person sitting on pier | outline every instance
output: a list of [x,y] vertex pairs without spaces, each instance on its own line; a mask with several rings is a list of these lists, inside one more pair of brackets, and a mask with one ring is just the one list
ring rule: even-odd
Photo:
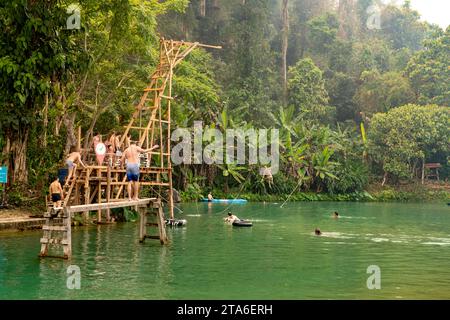
[[81,155],[79,149],[76,147],[72,147],[71,152],[68,157],[66,161],[66,164],[69,170],[67,179],[64,186],[67,186],[69,182],[72,177],[72,175],[74,179],[76,175],[76,170],[77,166],[76,162],[79,162],[85,169],[86,167],[84,163],[83,163],[81,159]]
[[59,208],[61,208],[61,201],[64,200],[64,196],[62,187],[59,181],[58,175],[57,177],[56,175],[53,181],[50,185],[49,190],[51,195],[51,199],[53,203],[53,207],[55,210]]
[[122,156],[121,160],[122,168],[124,163],[125,159],[127,160],[126,168],[126,172],[128,181],[128,193],[129,201],[136,201],[140,199],[138,197],[139,193],[139,174],[140,176],[139,168],[140,162],[139,157],[139,153],[148,153],[160,146],[156,145],[149,149],[142,149],[141,147],[137,146],[135,142],[132,142],[130,146],[125,150]]
[[228,217],[224,218],[225,222],[233,223],[235,221],[239,221],[242,219],[240,219],[236,216],[231,213],[233,212],[228,212]]

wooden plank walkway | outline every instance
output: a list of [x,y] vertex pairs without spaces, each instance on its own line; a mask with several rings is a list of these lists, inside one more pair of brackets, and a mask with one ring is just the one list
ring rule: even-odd
[[[71,221],[74,214],[95,211],[108,210],[116,208],[134,207],[139,212],[140,218],[139,239],[141,243],[147,238],[160,240],[160,244],[166,244],[168,240],[166,233],[164,215],[160,199],[154,198],[148,198],[135,201],[119,201],[104,203],[95,203],[82,205],[68,206],[63,208],[53,209],[49,212],[45,214],[45,220],[43,228],[43,236],[40,240],[41,246],[40,257],[53,257],[67,259],[71,258],[72,254],[72,242]],[[150,235],[146,227],[158,227],[158,235]],[[54,247],[63,249],[63,254],[52,254],[48,251]],[[156,216],[156,222],[150,224],[146,217],[150,214]]]

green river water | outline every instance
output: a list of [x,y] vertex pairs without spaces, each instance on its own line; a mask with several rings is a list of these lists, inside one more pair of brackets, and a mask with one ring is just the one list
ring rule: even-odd
[[[0,299],[450,299],[450,207],[445,204],[311,202],[307,203],[289,203],[280,209],[280,203],[253,203],[232,206],[233,212],[239,217],[254,220],[253,228],[239,228],[224,224],[222,218],[226,216],[227,205],[200,203],[179,205],[183,213],[177,213],[177,217],[188,221],[186,228],[168,229],[170,244],[162,247],[156,240],[146,240],[145,244],[138,244],[138,223],[123,223],[114,225],[73,228],[73,257],[70,261],[37,258],[42,231],[0,232]],[[68,265],[78,265],[81,271],[81,290],[69,290],[66,285]],[[369,276],[366,269],[371,265],[379,266],[381,273],[381,290],[369,290],[366,283]],[[316,237],[313,232],[317,226],[325,233]],[[335,209],[342,216],[336,220],[330,216]]]

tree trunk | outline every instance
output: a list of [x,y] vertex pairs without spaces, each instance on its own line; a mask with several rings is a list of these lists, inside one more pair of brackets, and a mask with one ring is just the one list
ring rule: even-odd
[[74,127],[75,118],[76,114],[72,113],[73,114],[65,115],[64,118],[64,122],[67,132],[66,144],[64,152],[65,155],[69,154],[71,147],[77,145],[77,140]]
[[48,112],[49,100],[48,93],[46,93],[45,98],[44,115],[44,132],[43,143],[43,147],[46,148],[47,146],[47,138],[48,120]]
[[205,17],[206,15],[206,0],[200,0],[200,16]]
[[281,8],[282,14],[282,70],[283,92],[283,102],[284,106],[287,106],[287,53],[288,47],[289,25],[289,21],[288,6],[289,0],[283,0],[282,3],[282,10]]
[[424,184],[425,174],[425,156],[422,160],[421,178],[421,182],[422,186]]
[[355,5],[355,0],[339,0],[338,12],[339,18],[340,23],[338,32],[338,36],[343,39],[347,39],[351,38],[351,36],[357,32],[356,14]]
[[182,165],[184,170],[180,170],[181,174],[181,190],[186,191],[187,185],[187,176],[186,171],[190,169],[184,164]]
[[93,137],[94,130],[96,122],[97,121],[100,114],[99,112],[96,112],[92,120],[89,128],[85,135],[84,140],[85,140],[83,149],[88,150],[91,137]]
[[386,171],[385,170],[382,182],[382,184],[380,185],[384,186],[387,181],[387,175],[388,175]]
[[27,185],[28,181],[28,177],[27,158],[27,149],[29,133],[28,127],[27,129],[21,129],[18,131],[8,132],[6,139],[7,140],[3,149],[3,154],[6,160],[5,164],[8,168],[9,174],[9,181],[13,184],[18,184]]
[[224,180],[225,180],[224,185],[224,192],[228,194],[229,192],[228,180],[228,176],[226,176]]

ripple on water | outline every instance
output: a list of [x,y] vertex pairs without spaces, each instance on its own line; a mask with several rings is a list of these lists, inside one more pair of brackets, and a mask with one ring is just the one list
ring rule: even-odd
[[[338,232],[322,232],[321,237],[331,238],[342,239],[352,239],[354,234],[349,234]],[[312,233],[310,234],[314,235],[316,234]]]
[[450,243],[450,238],[443,238],[433,237],[429,237],[427,238],[433,241],[436,241],[446,243]]
[[450,243],[446,242],[422,242],[422,244],[427,245],[433,245],[446,246],[450,245]]
[[370,239],[374,242],[389,242],[390,240],[386,238],[372,238]]
[[376,217],[367,217],[351,216],[341,216],[340,214],[339,219],[361,219],[363,220],[376,219]]

